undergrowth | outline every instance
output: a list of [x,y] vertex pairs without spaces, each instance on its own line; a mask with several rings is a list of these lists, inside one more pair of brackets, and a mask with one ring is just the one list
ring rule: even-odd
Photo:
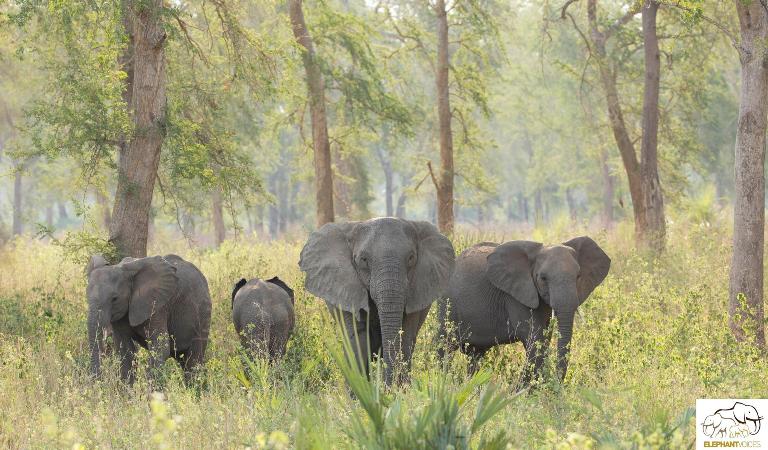
[[[42,241],[16,240],[0,249],[0,446],[11,448],[134,448],[148,445],[153,448],[429,448],[449,444],[461,448],[690,448],[696,435],[691,410],[697,398],[736,398],[765,397],[768,392],[768,362],[752,348],[735,342],[728,329],[727,296],[730,237],[726,222],[709,216],[706,222],[679,221],[670,224],[668,250],[655,260],[634,252],[630,224],[621,223],[611,232],[591,232],[569,223],[523,232],[460,232],[454,239],[457,252],[481,240],[533,239],[553,244],[587,233],[602,245],[613,261],[610,275],[581,308],[576,320],[569,372],[564,384],[548,376],[532,390],[519,393],[517,382],[524,358],[520,344],[496,348],[482,361],[480,373],[471,379],[466,374],[466,358],[455,354],[443,371],[434,356],[435,312],[433,308],[418,340],[410,383],[390,390],[352,370],[322,301],[305,292],[297,261],[302,242],[227,241],[219,250],[190,249],[182,242],[167,240],[151,249],[151,253],[177,253],[195,263],[208,278],[214,303],[211,336],[201,384],[185,388],[180,369],[171,361],[167,362],[163,394],[155,393],[141,372],[133,387],[119,382],[115,363],[98,382],[89,378],[83,267],[58,247]],[[244,358],[231,322],[230,295],[232,283],[241,278],[276,276],[286,281],[296,292],[297,325],[283,360],[274,366]]]

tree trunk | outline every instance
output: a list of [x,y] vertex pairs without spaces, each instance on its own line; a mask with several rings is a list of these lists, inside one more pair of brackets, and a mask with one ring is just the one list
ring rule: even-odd
[[407,194],[405,189],[401,188],[402,190],[398,198],[398,199],[395,211],[395,216],[399,218],[406,218],[406,208]]
[[279,174],[277,170],[267,178],[269,192],[276,198],[276,202],[270,203],[268,209],[268,226],[271,239],[276,239],[279,237],[280,219],[280,214],[278,202],[278,182]]
[[278,180],[278,189],[277,194],[279,218],[279,229],[281,234],[283,234],[287,231],[287,227],[289,218],[289,200],[287,168],[282,166],[280,169],[280,176]]
[[541,226],[544,219],[544,207],[542,197],[541,190],[536,190],[534,194],[534,226]]
[[212,219],[214,231],[214,239],[217,247],[221,245],[226,238],[226,227],[224,221],[223,202],[220,188],[216,187],[213,191],[212,196]]
[[303,64],[305,69],[310,105],[313,139],[315,174],[316,202],[316,221],[318,227],[334,221],[333,188],[333,179],[325,102],[325,85],[319,64],[316,60],[316,56],[312,40],[306,25],[302,8],[302,0],[288,0],[289,14],[295,39],[304,48],[303,57]]
[[518,197],[519,214],[520,214],[521,221],[525,222],[526,224],[529,223],[529,211],[528,200],[526,196],[521,192]]
[[59,201],[58,203],[57,201],[58,211],[58,219],[61,223],[61,221],[65,221],[69,218],[65,203],[61,201]]
[[763,289],[764,232],[765,210],[765,187],[764,170],[767,120],[768,114],[768,57],[764,44],[768,39],[768,17],[760,2],[754,1],[746,5],[740,0],[734,0],[739,19],[741,39],[740,51],[741,73],[741,88],[739,116],[735,150],[735,190],[733,252],[730,276],[729,303],[730,327],[738,341],[753,340],[759,346],[765,349]]
[[641,148],[642,211],[641,220],[642,226],[638,233],[643,247],[658,253],[664,250],[666,230],[663,197],[658,173],[657,148],[659,113],[660,65],[660,56],[657,33],[656,21],[659,4],[654,0],[649,0],[642,9],[642,18],[644,42],[645,66],[645,79],[642,124],[643,130]]
[[439,126],[439,136],[441,167],[436,185],[438,226],[442,233],[452,233],[454,228],[454,172],[452,131],[451,127],[452,113],[450,105],[449,79],[450,63],[448,32],[449,28],[445,0],[436,0],[435,9],[437,20],[437,40],[438,52],[436,70],[436,85]]
[[638,162],[636,151],[625,122],[618,92],[615,70],[611,68],[606,49],[607,34],[598,29],[597,8],[597,0],[589,0],[587,9],[591,38],[596,54],[595,55],[606,100],[610,125],[621,156],[627,177],[633,209],[636,245],[640,248],[658,252],[664,249],[665,230],[662,193],[658,176],[656,147],[658,124],[658,95],[660,66],[656,22],[657,2],[649,1],[643,8],[643,32],[645,44],[646,68],[643,115],[643,138],[641,158]]
[[257,205],[255,208],[255,216],[253,228],[257,236],[261,237],[263,233],[264,229],[264,205]]
[[376,147],[376,152],[384,173],[385,183],[385,194],[386,216],[390,217],[394,216],[393,193],[393,179],[394,177],[392,165],[388,155],[379,143]]
[[22,213],[23,211],[23,184],[22,177],[23,179],[21,163],[14,163],[14,179],[13,202],[13,213],[12,232],[13,236],[17,236],[23,233]]
[[131,98],[134,124],[134,134],[125,148],[120,151],[118,166],[118,179],[109,240],[116,246],[119,258],[127,256],[146,257],[150,210],[166,123],[166,82],[164,49],[166,37],[162,22],[163,4],[162,0],[153,1],[135,5],[131,17],[134,41],[133,54],[133,82]]
[[576,200],[574,199],[572,189],[568,188],[565,193],[567,206],[569,213],[569,217],[572,222],[576,222],[578,220],[578,216]]
[[45,219],[46,227],[50,230],[53,228],[54,224],[54,215],[53,204],[49,203],[46,207],[45,212]]
[[605,151],[601,151],[600,156],[600,161],[602,177],[603,193],[602,221],[604,228],[610,230],[613,226],[614,219],[613,202],[615,194],[614,193],[614,179],[607,162],[607,155]]

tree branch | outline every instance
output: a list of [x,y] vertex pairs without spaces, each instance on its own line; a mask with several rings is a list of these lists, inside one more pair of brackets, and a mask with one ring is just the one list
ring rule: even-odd
[[[714,19],[707,16],[702,13],[700,16],[703,20],[712,25],[724,34],[730,40],[733,47],[737,49],[740,53],[741,51],[739,40],[726,26]],[[659,0],[660,5],[676,8],[689,13],[694,14],[698,12],[692,8],[682,5],[680,1],[670,2]]]
[[561,19],[565,20],[567,13],[567,8],[572,4],[578,1],[579,0],[567,0],[565,4],[562,6],[561,11]]
[[438,181],[435,176],[432,168],[431,161],[427,161],[427,165],[429,172],[429,174],[431,178],[436,189],[440,190],[440,186]]

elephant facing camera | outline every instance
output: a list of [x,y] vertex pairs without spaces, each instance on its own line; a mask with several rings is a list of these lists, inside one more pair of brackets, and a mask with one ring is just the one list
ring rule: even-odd
[[91,371],[94,376],[100,376],[102,369],[102,359],[113,348],[120,360],[120,375],[123,380],[132,382],[135,376],[133,368],[135,357],[139,347],[149,349],[149,374],[156,373],[166,360],[172,357],[181,365],[188,381],[197,367],[203,363],[209,332],[211,316],[211,302],[207,280],[194,265],[175,255],[157,256],[142,258],[125,258],[119,264],[111,265],[99,254],[91,258],[86,270],[88,281],[86,292],[88,303],[87,327],[91,353]]
[[550,337],[547,331],[553,316],[557,318],[557,374],[560,380],[564,379],[567,369],[575,313],[608,274],[611,260],[595,241],[585,235],[554,246],[528,241],[510,241],[502,244],[483,242],[470,247],[457,258],[456,268],[449,284],[450,309],[445,299],[439,302],[440,335],[457,344],[451,350],[460,350],[470,358],[470,371],[474,370],[483,355],[497,345],[521,342],[525,345],[527,365],[522,372],[522,385],[528,385],[534,377],[541,376]]

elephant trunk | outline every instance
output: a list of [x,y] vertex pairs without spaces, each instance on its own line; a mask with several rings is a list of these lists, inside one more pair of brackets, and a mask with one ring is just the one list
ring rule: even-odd
[[747,425],[750,435],[756,435],[760,432],[761,426],[761,419],[746,419]]
[[575,309],[567,309],[563,310],[556,310],[555,315],[557,319],[558,325],[559,336],[557,344],[558,357],[557,364],[558,375],[561,381],[564,379],[568,367],[569,347],[572,336]]
[[379,271],[372,284],[372,297],[377,306],[381,328],[382,348],[382,357],[386,365],[385,372],[385,382],[390,386],[394,380],[395,368],[399,358],[401,347],[401,332],[405,302],[405,274],[397,267],[388,266]]
[[91,308],[87,319],[88,327],[88,335],[91,353],[91,372],[93,376],[98,377],[101,372],[101,360],[107,349],[107,336],[111,335],[112,331],[108,313],[102,310]]

